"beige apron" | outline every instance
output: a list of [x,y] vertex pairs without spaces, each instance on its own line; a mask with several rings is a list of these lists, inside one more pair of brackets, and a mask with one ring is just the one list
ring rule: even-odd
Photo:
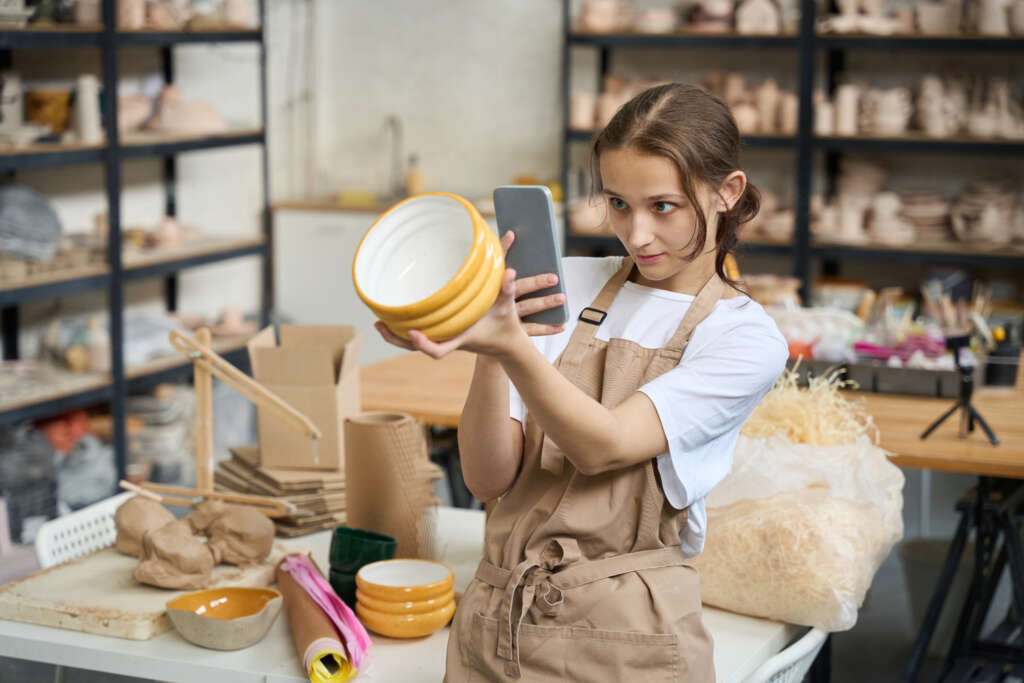
[[[579,473],[527,414],[522,470],[513,486],[497,503],[487,521],[484,558],[457,609],[448,645],[446,681],[450,683],[509,680],[602,682],[607,681],[672,681],[713,682],[712,642],[702,623],[698,572],[684,562],[679,535],[687,520],[687,510],[675,510],[665,498],[657,478],[655,459],[591,477]],[[633,261],[626,258],[620,270],[608,281],[590,308],[586,308],[555,367],[578,387],[611,409],[642,385],[678,365],[693,329],[706,317],[723,293],[723,282],[715,275],[703,286],[666,347],[652,350],[625,339],[596,340],[596,331],[633,267]]]

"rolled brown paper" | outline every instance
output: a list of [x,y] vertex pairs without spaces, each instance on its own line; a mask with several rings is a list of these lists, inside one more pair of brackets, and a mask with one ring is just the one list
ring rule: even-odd
[[389,413],[365,413],[345,420],[346,517],[348,526],[370,530],[388,535],[397,540],[396,557],[432,559],[433,554],[434,482],[443,475],[429,459],[424,427],[409,415]]
[[298,657],[311,681],[349,681],[356,673],[347,658],[345,648],[332,621],[312,598],[279,563],[276,569],[276,580],[283,599]]

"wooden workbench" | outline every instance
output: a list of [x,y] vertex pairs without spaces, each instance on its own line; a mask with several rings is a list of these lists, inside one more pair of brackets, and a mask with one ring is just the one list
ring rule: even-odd
[[[1001,442],[997,447],[990,446],[980,429],[965,440],[957,436],[959,419],[954,415],[926,440],[920,440],[920,433],[937,417],[953,403],[952,399],[937,399],[881,394],[855,394],[863,399],[879,430],[881,447],[890,453],[892,461],[899,466],[990,476],[1024,478],[1024,387],[1019,383],[1016,389],[980,388],[975,393],[975,405],[994,430]],[[363,367],[361,373],[363,409],[405,412],[428,424],[456,428],[473,373],[474,354],[459,351],[436,361],[422,354],[410,353]]]

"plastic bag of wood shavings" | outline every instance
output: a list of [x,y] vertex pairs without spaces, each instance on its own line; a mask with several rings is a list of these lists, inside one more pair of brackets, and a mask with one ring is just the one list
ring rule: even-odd
[[797,367],[783,372],[772,389],[759,404],[741,430],[742,435],[755,438],[781,433],[793,442],[820,445],[834,445],[851,443],[865,434],[877,439],[877,430],[860,400],[851,400],[842,395],[839,390],[848,387],[855,387],[855,383],[840,380],[838,370],[810,378],[806,388],[799,388]]
[[880,564],[902,536],[902,472],[888,461],[885,453],[863,436],[852,444],[826,447],[790,443],[786,438],[753,439],[741,436],[736,445],[733,472],[707,498],[708,532],[705,550],[692,562],[701,571],[701,595],[706,604],[744,614],[834,631],[850,630],[856,622],[857,612]]

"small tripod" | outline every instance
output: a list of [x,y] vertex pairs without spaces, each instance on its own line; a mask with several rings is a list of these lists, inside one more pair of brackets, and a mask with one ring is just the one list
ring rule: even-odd
[[971,402],[974,386],[973,367],[966,367],[961,364],[960,357],[960,350],[969,346],[970,342],[970,335],[961,335],[946,338],[946,347],[953,352],[955,365],[961,377],[958,401],[930,425],[922,434],[920,438],[925,439],[940,425],[957,411],[961,411],[960,420],[959,436],[964,439],[969,433],[974,431],[975,423],[979,424],[993,446],[998,445],[999,441],[995,434],[981,415]]

